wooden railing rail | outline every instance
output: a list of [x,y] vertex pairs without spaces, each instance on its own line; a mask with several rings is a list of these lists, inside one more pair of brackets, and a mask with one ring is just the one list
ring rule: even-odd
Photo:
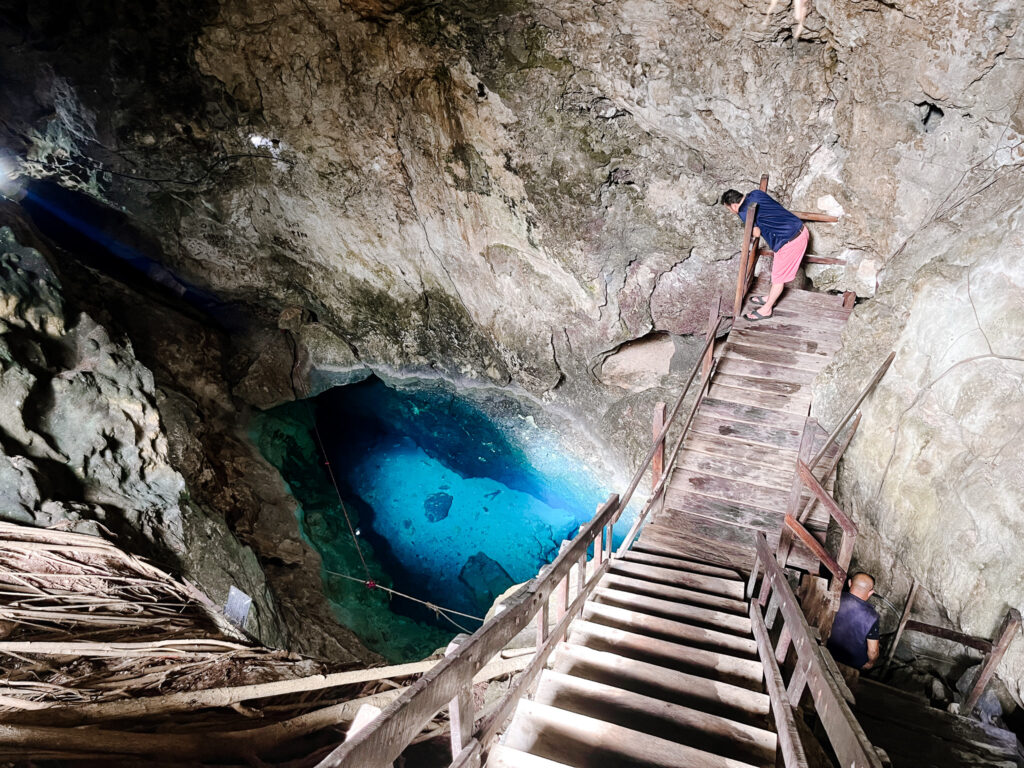
[[[760,650],[768,635],[761,639],[757,619],[763,606],[771,604],[768,614],[782,616],[783,633],[791,639],[796,658],[795,666],[785,690],[769,681],[768,690],[779,736],[780,749],[786,768],[802,767],[802,749],[798,751],[792,746],[793,709],[799,702],[805,689],[809,690],[814,709],[840,765],[846,768],[882,768],[883,764],[849,707],[838,682],[830,671],[822,648],[808,623],[780,565],[773,554],[763,533],[756,535],[756,554],[748,585],[748,593],[751,597],[758,577],[763,570],[762,589],[751,611]],[[770,643],[761,655],[763,660],[773,656]],[[775,648],[775,658],[786,655]],[[766,674],[772,674],[774,670],[766,668]]]
[[[666,437],[673,425],[691,385],[697,374],[701,369],[701,363],[708,350],[713,346],[722,318],[719,317],[713,329],[708,334],[699,356],[679,394],[670,414],[665,421],[662,429],[656,436],[648,453],[635,472],[629,485],[622,495],[616,520],[628,504],[659,450],[663,451]],[[671,461],[667,464],[671,468]]]
[[[316,768],[384,768],[390,765],[423,729],[435,715],[455,703],[459,709],[455,719],[461,724],[460,735],[453,734],[453,765],[478,765],[481,752],[491,735],[499,729],[530,681],[540,672],[549,654],[609,564],[605,551],[589,580],[585,578],[587,550],[610,524],[621,508],[619,497],[613,493],[598,509],[593,519],[582,527],[579,534],[554,560],[503,604],[504,608],[413,685],[364,728],[330,753],[318,764]],[[539,615],[545,618],[538,623],[538,652],[500,707],[477,727],[471,699],[459,695],[471,688],[474,675]],[[575,566],[579,573],[577,596],[552,632],[547,631],[547,613],[550,598]]]
[[655,452],[663,455],[666,435],[679,407],[683,402],[697,371],[702,371],[701,386],[697,392],[669,457],[662,465],[670,471],[655,474],[652,478],[652,491],[626,536],[616,552],[620,557],[631,548],[633,543],[648,515],[661,498],[678,454],[686,437],[696,412],[710,385],[717,362],[713,355],[713,344],[724,318],[719,313],[721,305],[721,297],[712,303],[712,310],[704,347],[677,401],[671,418],[666,422],[655,438]]
[[984,656],[978,677],[964,702],[961,713],[969,717],[989,683],[1009,645],[1021,627],[1022,619],[1020,612],[1015,608],[1009,608],[994,641],[981,637],[969,635],[952,629],[929,624],[909,619],[920,585],[914,580],[897,631],[890,646],[882,672],[887,670],[893,658],[904,631],[914,631],[948,640],[982,652]]

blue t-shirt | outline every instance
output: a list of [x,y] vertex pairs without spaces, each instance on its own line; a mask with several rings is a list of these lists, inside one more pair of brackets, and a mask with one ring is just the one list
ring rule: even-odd
[[858,669],[862,668],[868,661],[866,642],[869,638],[876,641],[879,637],[879,620],[877,612],[869,603],[848,592],[843,591],[827,647],[836,661]]
[[782,206],[766,193],[755,189],[747,194],[739,209],[738,214],[745,224],[747,209],[752,204],[757,202],[758,206],[754,223],[760,230],[762,236],[773,251],[777,251],[798,234],[803,226],[803,222],[796,216]]

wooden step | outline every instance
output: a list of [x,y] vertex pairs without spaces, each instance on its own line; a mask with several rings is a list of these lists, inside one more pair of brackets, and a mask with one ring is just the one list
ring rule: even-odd
[[753,323],[743,320],[733,326],[735,330],[741,330],[752,333],[771,333],[801,340],[822,342],[832,345],[841,345],[841,334],[831,328],[825,329],[793,322],[790,318],[774,317]]
[[725,374],[771,379],[807,385],[811,384],[818,373],[776,364],[763,363],[730,356],[727,347],[725,356],[719,361],[717,370]]
[[557,647],[550,660],[549,667],[556,671],[623,689],[668,702],[678,704],[761,727],[766,727],[770,701],[767,694],[682,672],[565,642]]
[[744,585],[741,581],[685,572],[673,569],[616,559],[610,564],[610,572],[675,586],[687,588],[737,599],[744,598]]
[[[718,499],[708,498],[693,494],[678,493],[670,488],[664,509],[658,513],[657,522],[681,532],[694,528],[699,522],[711,531],[717,526],[734,526],[764,533],[769,539],[776,538],[784,522],[785,511],[764,510]],[[739,544],[748,544],[752,537],[744,535],[724,535],[719,538]]]
[[734,338],[730,337],[726,350],[726,355],[756,362],[783,366],[817,373],[827,365],[828,358],[817,355],[812,355],[792,350],[762,345],[746,339]]
[[679,643],[657,639],[652,637],[578,619],[571,625],[568,642],[599,650],[613,652],[626,657],[756,690],[760,690],[763,677],[763,669],[760,661],[742,658],[722,652],[708,651]]
[[[811,304],[817,306],[842,308],[843,295],[811,290],[790,287],[785,289],[780,298],[780,302],[797,302]],[[762,283],[758,282],[750,295],[763,295],[770,286],[768,282]]]
[[796,415],[803,419],[807,416],[811,399],[809,392],[806,397],[795,397],[733,387],[722,384],[716,376],[709,390],[709,396],[719,400],[734,403],[754,406],[775,412],[787,413]]
[[616,687],[547,669],[541,676],[533,701],[539,703],[625,726],[631,729],[734,759],[744,760],[756,765],[774,767],[777,747],[776,733],[695,709],[649,697]]
[[753,564],[755,550],[752,541],[739,543],[722,540],[716,536],[709,537],[699,530],[679,531],[664,525],[659,525],[657,515],[640,530],[639,542],[646,545],[672,549],[684,556],[692,556],[749,571]]
[[507,746],[536,754],[555,761],[578,766],[615,766],[619,768],[749,768],[751,764],[722,757],[678,743],[565,710],[524,699],[520,701],[513,720],[503,739]]
[[780,450],[773,447],[747,443],[731,437],[726,437],[716,434],[702,434],[692,431],[687,434],[683,449],[747,464],[755,464],[776,471],[795,471],[796,451]]
[[752,328],[738,329],[730,332],[729,338],[739,343],[792,351],[823,358],[827,362],[840,347],[840,343],[830,343],[823,341],[808,341],[766,331],[758,332]]
[[654,596],[618,589],[613,585],[617,582],[609,576],[605,576],[599,583],[592,597],[593,601],[654,615],[677,621],[746,636],[751,632],[749,616],[737,614],[702,606],[689,604],[663,596]]
[[655,553],[633,550],[626,552],[623,558],[628,561],[641,563],[701,574],[742,581],[743,578],[738,571],[691,560]]
[[[600,580],[600,585],[607,588],[667,600],[674,604],[681,603],[744,615],[748,612],[747,604],[742,600],[724,597],[666,585],[641,579],[632,578],[609,572]],[[637,541],[634,545],[634,552],[639,547],[648,546],[647,542]]]
[[566,764],[547,759],[500,744],[495,744],[490,750],[486,764],[486,768],[573,768]]
[[586,621],[712,651],[721,650],[738,656],[757,657],[757,647],[755,639],[709,629],[652,615],[645,612],[619,607],[596,601],[590,601],[585,604],[582,616]]
[[803,429],[806,416],[794,414],[783,413],[759,407],[729,402],[711,397],[705,397],[700,406],[701,414],[714,416],[731,421],[735,421],[781,427],[799,431]]
[[752,424],[726,420],[710,415],[704,415],[699,408],[691,425],[692,431],[702,434],[735,440],[768,448],[785,454],[788,462],[794,466],[799,447],[801,431],[796,429]]
[[777,467],[772,468],[733,459],[724,456],[707,454],[685,449],[680,452],[677,458],[671,484],[675,484],[676,474],[685,471],[686,476],[698,473],[774,489],[788,493],[792,486],[793,476],[793,467],[789,472]]
[[[763,530],[768,530],[779,525],[779,514],[784,516],[789,503],[790,491],[697,472],[684,468],[676,468],[670,479],[666,504],[676,509],[691,511],[691,507],[679,502],[688,499],[692,500],[692,511],[696,514],[717,518],[723,515],[731,519],[742,520],[742,524]],[[793,475],[792,471],[787,478],[792,484]]]

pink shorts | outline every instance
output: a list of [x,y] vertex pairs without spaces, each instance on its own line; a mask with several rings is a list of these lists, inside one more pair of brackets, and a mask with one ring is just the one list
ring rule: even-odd
[[786,283],[794,279],[807,248],[809,236],[808,228],[804,226],[798,235],[792,240],[780,248],[774,255],[771,278],[771,283]]

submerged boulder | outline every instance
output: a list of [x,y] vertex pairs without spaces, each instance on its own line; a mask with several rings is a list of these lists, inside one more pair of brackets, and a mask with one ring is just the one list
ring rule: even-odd
[[437,492],[427,497],[424,502],[424,512],[426,517],[429,522],[437,522],[448,517],[448,514],[453,502],[453,497],[447,493],[441,492]]
[[515,581],[500,564],[483,552],[478,552],[467,559],[460,573],[459,580],[469,591],[477,605],[488,606]]

